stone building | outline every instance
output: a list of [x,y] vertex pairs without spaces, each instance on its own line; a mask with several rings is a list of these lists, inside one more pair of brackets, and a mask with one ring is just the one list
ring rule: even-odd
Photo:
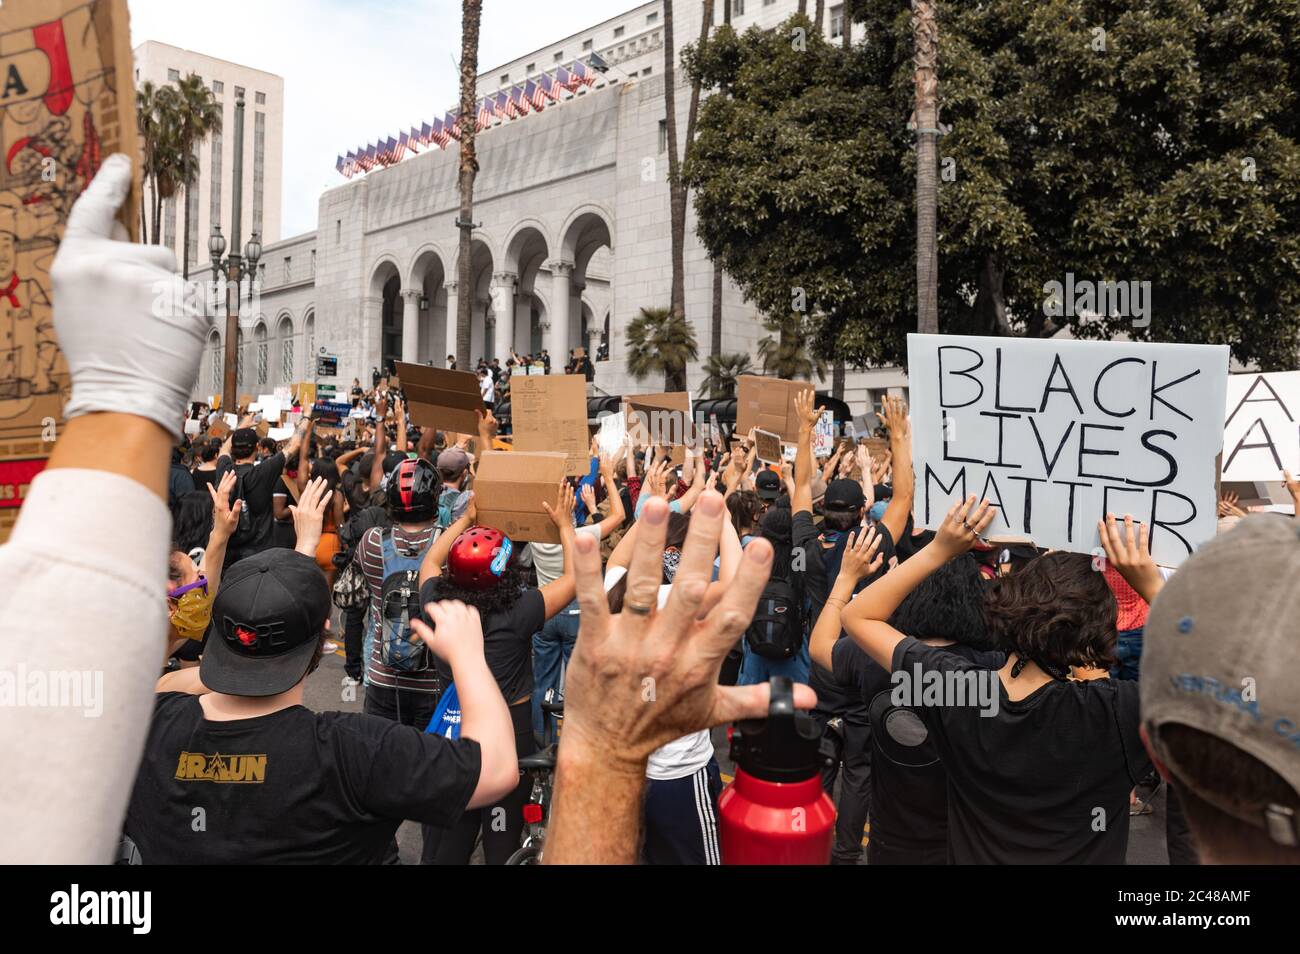
[[[461,289],[456,280],[458,196],[456,143],[425,149],[390,166],[339,183],[320,196],[317,231],[266,245],[259,266],[259,294],[241,316],[241,393],[305,379],[344,389],[395,359],[444,365],[454,348],[454,318],[460,296],[473,295],[472,361],[547,350],[560,367],[575,346],[608,356],[596,363],[595,386],[607,394],[662,391],[662,380],[633,380],[626,371],[624,329],[643,307],[668,307],[671,280],[667,144],[664,103],[662,3],[654,0],[479,75],[480,99],[595,54],[609,67],[590,85],[515,119],[498,118],[477,136],[480,168],[475,187],[472,283]],[[702,361],[689,369],[689,385],[698,389],[710,344],[712,265],[697,238],[691,211],[686,228],[686,314],[695,326]],[[757,354],[757,342],[765,334],[756,311],[730,282],[724,282],[722,351]],[[856,413],[906,381],[898,370],[882,369],[848,374],[846,397]],[[774,27],[795,11],[797,0],[732,0],[735,27]],[[195,394],[220,391],[221,328],[213,332]],[[678,49],[699,37],[701,4],[676,6],[675,42]],[[684,136],[690,86],[680,68],[676,73],[679,135]],[[316,378],[316,357],[337,356],[337,377]],[[831,4],[827,32],[838,36],[839,5]]]

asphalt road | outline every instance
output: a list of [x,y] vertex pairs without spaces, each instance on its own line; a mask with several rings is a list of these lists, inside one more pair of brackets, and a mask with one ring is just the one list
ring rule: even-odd
[[[304,699],[308,707],[317,711],[362,711],[364,687],[359,686],[352,690],[351,698],[346,697],[342,682],[344,675],[342,650],[335,654],[325,657],[317,671],[306,681]],[[1165,796],[1163,788],[1152,802],[1153,814],[1131,818],[1127,863],[1133,865],[1163,865],[1168,863],[1165,841]],[[405,821],[398,832],[399,853],[403,864],[418,864],[422,839],[418,825]],[[724,727],[713,732],[715,749],[725,784],[730,779],[734,765],[727,756],[728,749]],[[476,850],[472,863],[483,864],[481,850]]]

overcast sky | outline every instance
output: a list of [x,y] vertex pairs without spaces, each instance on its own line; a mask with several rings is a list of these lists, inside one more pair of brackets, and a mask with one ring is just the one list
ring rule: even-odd
[[[334,170],[335,158],[345,151],[439,116],[458,101],[458,63],[461,27],[461,0],[222,0],[218,3],[195,0],[129,0],[133,48],[146,40],[159,41],[280,75],[285,85],[283,197],[283,238],[316,229],[318,196],[323,189],[344,181]],[[479,60],[481,72],[637,6],[640,0],[484,0]]]

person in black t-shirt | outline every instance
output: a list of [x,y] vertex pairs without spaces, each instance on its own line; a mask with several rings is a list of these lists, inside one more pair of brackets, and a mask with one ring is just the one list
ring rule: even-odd
[[274,496],[288,457],[296,456],[306,428],[306,421],[300,423],[284,449],[259,462],[255,459],[258,452],[257,431],[250,427],[239,428],[232,433],[217,464],[216,479],[218,483],[226,471],[233,470],[240,482],[233,493],[232,500],[242,495],[248,527],[237,531],[226,556],[226,567],[242,559],[272,547],[273,539]]
[[[435,628],[416,623],[418,636],[455,671],[462,711],[461,736],[455,741],[362,713],[314,713],[302,706],[303,682],[319,662],[330,609],[329,589],[313,559],[300,552],[273,549],[246,558],[226,572],[213,605],[211,629],[200,668],[168,674],[159,681],[153,720],[127,812],[125,833],[144,864],[207,863],[379,863],[403,818],[445,825],[467,809],[492,803],[517,785],[518,771],[508,713],[486,665],[477,611],[462,604],[442,603],[425,607]],[[316,539],[300,524],[297,539]]]
[[[811,388],[795,396],[800,428],[795,464],[792,530],[795,549],[805,560],[804,582],[810,621],[819,619],[830,588],[838,573],[848,531],[861,528],[867,520],[865,492],[859,482],[846,479],[831,480],[823,497],[824,520],[820,528],[814,523],[812,511],[812,437],[823,409],[814,407],[814,393]],[[823,785],[830,793],[840,775],[840,793],[837,803],[836,839],[831,862],[838,864],[857,864],[862,855],[862,835],[868,816],[871,794],[870,725],[866,706],[851,688],[840,685],[830,670],[812,661],[808,683],[818,696],[813,715],[840,756],[822,774]],[[894,543],[905,534],[913,499],[910,431],[903,401],[887,396],[883,404],[889,420],[895,491],[877,528],[882,564],[874,573],[882,574],[895,562]]]
[[[533,670],[532,659],[533,635],[574,600],[576,590],[573,555],[575,494],[567,480],[561,480],[555,505],[544,504],[557,529],[564,552],[564,575],[539,589],[524,587],[522,570],[513,556],[514,543],[496,528],[475,525],[476,511],[471,500],[465,512],[432,544],[420,569],[420,598],[425,607],[438,600],[457,600],[476,607],[482,618],[485,657],[501,694],[509,704],[517,754],[525,757],[536,750],[532,719]],[[529,782],[525,777],[502,799],[477,811],[469,811],[440,831],[426,832],[425,856],[438,864],[468,864],[481,830],[486,864],[503,864],[519,846]],[[445,684],[452,681],[453,674],[441,663],[438,668]]]
[[910,592],[944,563],[967,552],[996,515],[994,505],[971,498],[952,507],[931,544],[863,591],[842,613],[842,624],[852,638],[877,664],[888,667],[930,735],[948,776],[948,858],[951,863],[1124,863],[1127,848],[1129,791],[1151,768],[1139,737],[1138,684],[1106,678],[1116,641],[1116,604],[1102,574],[1094,571],[1088,554],[1050,553],[1031,561],[1022,571],[994,582],[986,598],[985,612],[995,644],[1007,652],[1007,663],[996,673],[902,633],[886,622]]
[[[873,795],[870,810],[869,864],[945,864],[947,860],[947,775],[922,719],[910,706],[895,703],[891,671],[875,663],[852,639],[840,639],[840,614],[860,580],[871,572],[857,553],[870,542],[865,535],[845,550],[840,574],[813,633],[811,650],[814,658],[831,670],[838,683],[851,688],[868,708],[871,730]],[[967,554],[944,565],[912,591],[888,621],[900,632],[994,671],[1005,663],[1005,654],[993,650],[983,615],[984,586],[976,561]]]

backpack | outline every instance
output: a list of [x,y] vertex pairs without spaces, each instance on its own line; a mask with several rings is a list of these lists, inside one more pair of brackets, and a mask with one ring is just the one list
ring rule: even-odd
[[[236,476],[236,481],[234,493],[234,500],[243,501],[238,516],[238,526],[231,538],[231,545],[236,548],[246,542],[252,531],[251,515],[245,489],[245,475],[252,470],[253,465],[236,465],[234,469]],[[241,467],[247,468],[241,471]]]
[[417,638],[413,643],[411,621],[420,617],[419,570],[424,554],[423,550],[401,553],[397,552],[392,527],[382,532],[383,579],[378,616],[379,660],[382,665],[399,672],[420,672],[433,668],[432,658],[425,644]]
[[800,598],[793,585],[783,578],[775,577],[769,579],[761,595],[752,620],[744,635],[751,652],[761,657],[774,660],[792,659],[799,651],[803,641],[803,630]]

